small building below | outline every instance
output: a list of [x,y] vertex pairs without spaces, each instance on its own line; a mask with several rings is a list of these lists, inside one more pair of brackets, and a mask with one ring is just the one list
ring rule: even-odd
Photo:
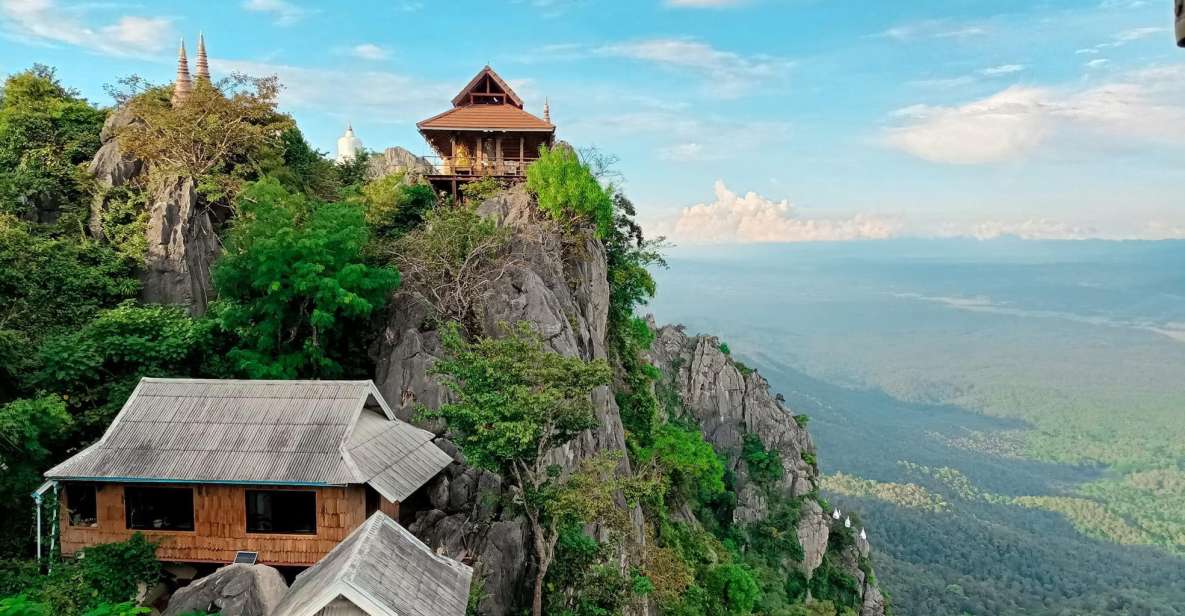
[[327,555],[321,562],[301,573],[273,613],[288,616],[461,616],[465,615],[473,572],[470,567],[449,558],[435,554],[412,534],[383,513],[378,511]]
[[60,485],[60,551],[67,557],[89,546],[127,540],[136,531],[159,543],[158,558],[166,562],[231,563],[239,551],[256,552],[259,563],[277,566],[308,566],[316,563],[376,511],[399,518],[400,504],[453,460],[433,443],[434,434],[398,420],[371,381],[281,381],[154,379],[143,379],[101,439],[45,474]]

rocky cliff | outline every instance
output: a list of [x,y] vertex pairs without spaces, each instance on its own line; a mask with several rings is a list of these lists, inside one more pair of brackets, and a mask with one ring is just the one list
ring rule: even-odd
[[[884,615],[881,593],[867,574],[869,547],[861,538],[847,545],[834,540],[833,527],[844,525],[826,513],[814,497],[818,479],[814,446],[809,436],[758,373],[739,365],[720,349],[719,341],[710,337],[689,337],[680,327],[659,328],[649,360],[665,374],[665,384],[717,452],[725,458],[738,500],[731,516],[736,525],[764,521],[772,516],[770,498],[802,501],[797,527],[804,560],[784,563],[809,579],[827,558],[858,583],[863,616]],[[556,353],[588,359],[606,359],[609,289],[604,248],[591,232],[566,237],[551,223],[542,219],[528,194],[520,188],[482,203],[478,212],[511,229],[515,264],[474,303],[483,334],[497,334],[497,324],[530,320]],[[532,563],[525,524],[502,506],[501,483],[496,476],[466,467],[455,447],[448,441],[445,426],[436,425],[439,445],[454,456],[456,462],[426,488],[424,508],[409,528],[430,546],[477,563],[484,583],[481,612],[492,615],[516,613],[528,596]],[[442,351],[431,304],[411,286],[398,292],[375,355],[377,384],[402,418],[414,421],[417,404],[434,407],[447,400],[448,393],[428,372]],[[625,451],[626,436],[613,394],[606,388],[594,395],[601,426],[551,455],[566,469],[604,449]],[[765,451],[777,452],[783,471],[768,485],[752,479],[742,455],[747,439],[756,438]],[[634,512],[634,524],[640,537],[644,523],[639,510]],[[693,523],[694,514],[686,511],[675,514]],[[630,472],[628,456],[621,471]]]

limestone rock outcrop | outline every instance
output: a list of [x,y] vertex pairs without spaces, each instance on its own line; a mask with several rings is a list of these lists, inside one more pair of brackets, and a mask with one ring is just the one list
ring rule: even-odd
[[263,565],[232,564],[219,569],[209,576],[199,579],[180,589],[172,596],[162,616],[179,616],[192,613],[218,613],[222,616],[269,616],[288,590],[283,576],[274,568]]
[[151,197],[147,234],[148,241],[145,268],[142,278],[141,299],[146,302],[185,306],[193,315],[203,314],[213,293],[210,269],[220,250],[219,243],[209,211],[199,205],[193,180],[189,178],[176,178],[163,185]]
[[368,159],[367,178],[375,179],[396,173],[406,173],[418,176],[430,173],[434,166],[426,159],[416,155],[405,148],[396,146],[385,149],[382,153],[376,153]]

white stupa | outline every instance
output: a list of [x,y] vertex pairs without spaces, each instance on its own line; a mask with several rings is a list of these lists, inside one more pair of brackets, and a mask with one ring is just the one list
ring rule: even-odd
[[850,517],[846,517],[848,518],[845,518],[845,528],[851,528],[852,523]]
[[833,511],[832,518],[835,520],[839,520],[841,517],[841,513],[839,509],[838,508]]
[[866,529],[861,528],[860,533],[860,538],[863,540],[867,540],[867,536],[865,530]]
[[338,163],[342,163],[352,161],[363,148],[361,140],[357,138],[350,123],[343,135],[337,140],[337,155],[336,159]]

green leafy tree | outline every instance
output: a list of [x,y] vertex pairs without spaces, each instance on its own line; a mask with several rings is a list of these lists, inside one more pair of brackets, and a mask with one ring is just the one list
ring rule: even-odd
[[611,232],[614,222],[613,200],[608,192],[574,151],[566,147],[545,148],[540,149],[540,158],[527,167],[527,187],[537,198],[540,209],[565,226],[580,223],[590,223],[594,225],[600,238]]
[[424,184],[407,184],[403,174],[392,174],[365,184],[361,189],[360,200],[365,205],[366,219],[376,236],[381,238],[396,237],[406,233],[421,223],[428,211],[437,206],[437,198],[430,185]]
[[685,428],[673,423],[666,423],[656,430],[653,444],[646,453],[661,467],[670,479],[670,491],[676,499],[687,502],[694,497],[710,498],[724,492],[724,465],[719,456],[698,430]]
[[370,236],[361,205],[349,203],[321,203],[286,190],[275,180],[265,179],[246,187],[239,199],[239,213],[226,240],[226,250],[212,272],[220,300],[210,310],[224,329],[237,335],[238,343],[228,354],[238,370],[253,378],[333,377],[365,373],[367,337],[358,335],[400,281],[397,270],[367,265],[361,256]]
[[151,609],[139,606],[130,601],[117,604],[101,604],[87,611],[83,616],[134,616],[152,613]]
[[338,197],[342,187],[341,178],[334,163],[327,158],[324,153],[310,146],[297,126],[291,126],[281,134],[279,146],[281,153],[279,159],[266,167],[266,171],[284,185],[289,191],[302,192],[319,200],[332,200]]
[[23,595],[16,596],[0,599],[0,616],[51,616],[53,613],[49,605],[42,603],[36,602]]
[[46,340],[40,351],[41,370],[37,376],[38,385],[45,390],[61,392],[68,398],[71,410],[79,419],[79,439],[85,442],[96,438],[107,425],[142,377],[199,376],[218,376],[221,371],[221,354],[215,352],[217,337],[214,322],[191,317],[180,308],[168,306],[142,306],[127,302],[102,313],[75,332],[60,335]]
[[62,441],[71,420],[61,399],[52,394],[40,398],[16,400],[0,407],[0,468],[4,469],[3,477],[0,481],[0,513],[7,522],[0,531],[0,552],[7,554],[28,554],[31,517],[29,495],[42,482],[41,474],[51,460],[52,445]]
[[29,386],[28,381],[36,370],[36,349],[44,337],[56,334],[90,320],[98,311],[135,296],[139,288],[134,264],[108,247],[95,242],[48,238],[36,233],[30,224],[0,213],[0,297],[5,298],[0,303],[0,401],[11,398]]
[[707,579],[707,590],[722,603],[713,606],[712,612],[721,616],[730,616],[747,614],[751,613],[761,594],[760,588],[746,566],[737,564],[723,564],[711,569]]
[[88,201],[88,181],[79,167],[93,156],[99,147],[99,132],[106,115],[59,83],[52,68],[35,64],[31,69],[13,74],[5,81],[0,98],[0,212],[49,223],[55,222],[60,213],[69,209],[81,216]]
[[598,424],[590,395],[595,388],[609,384],[611,373],[605,361],[587,362],[550,352],[528,323],[519,323],[502,338],[482,338],[474,342],[465,341],[456,325],[444,329],[442,340],[450,355],[435,364],[434,373],[441,376],[457,400],[434,411],[424,410],[426,416],[444,418],[469,464],[498,473],[515,491],[531,528],[537,567],[531,612],[536,616],[542,615],[544,583],[561,530],[566,522],[587,523],[618,510],[612,496],[615,481],[604,475],[605,463],[593,463],[565,478],[547,462],[546,454]]

